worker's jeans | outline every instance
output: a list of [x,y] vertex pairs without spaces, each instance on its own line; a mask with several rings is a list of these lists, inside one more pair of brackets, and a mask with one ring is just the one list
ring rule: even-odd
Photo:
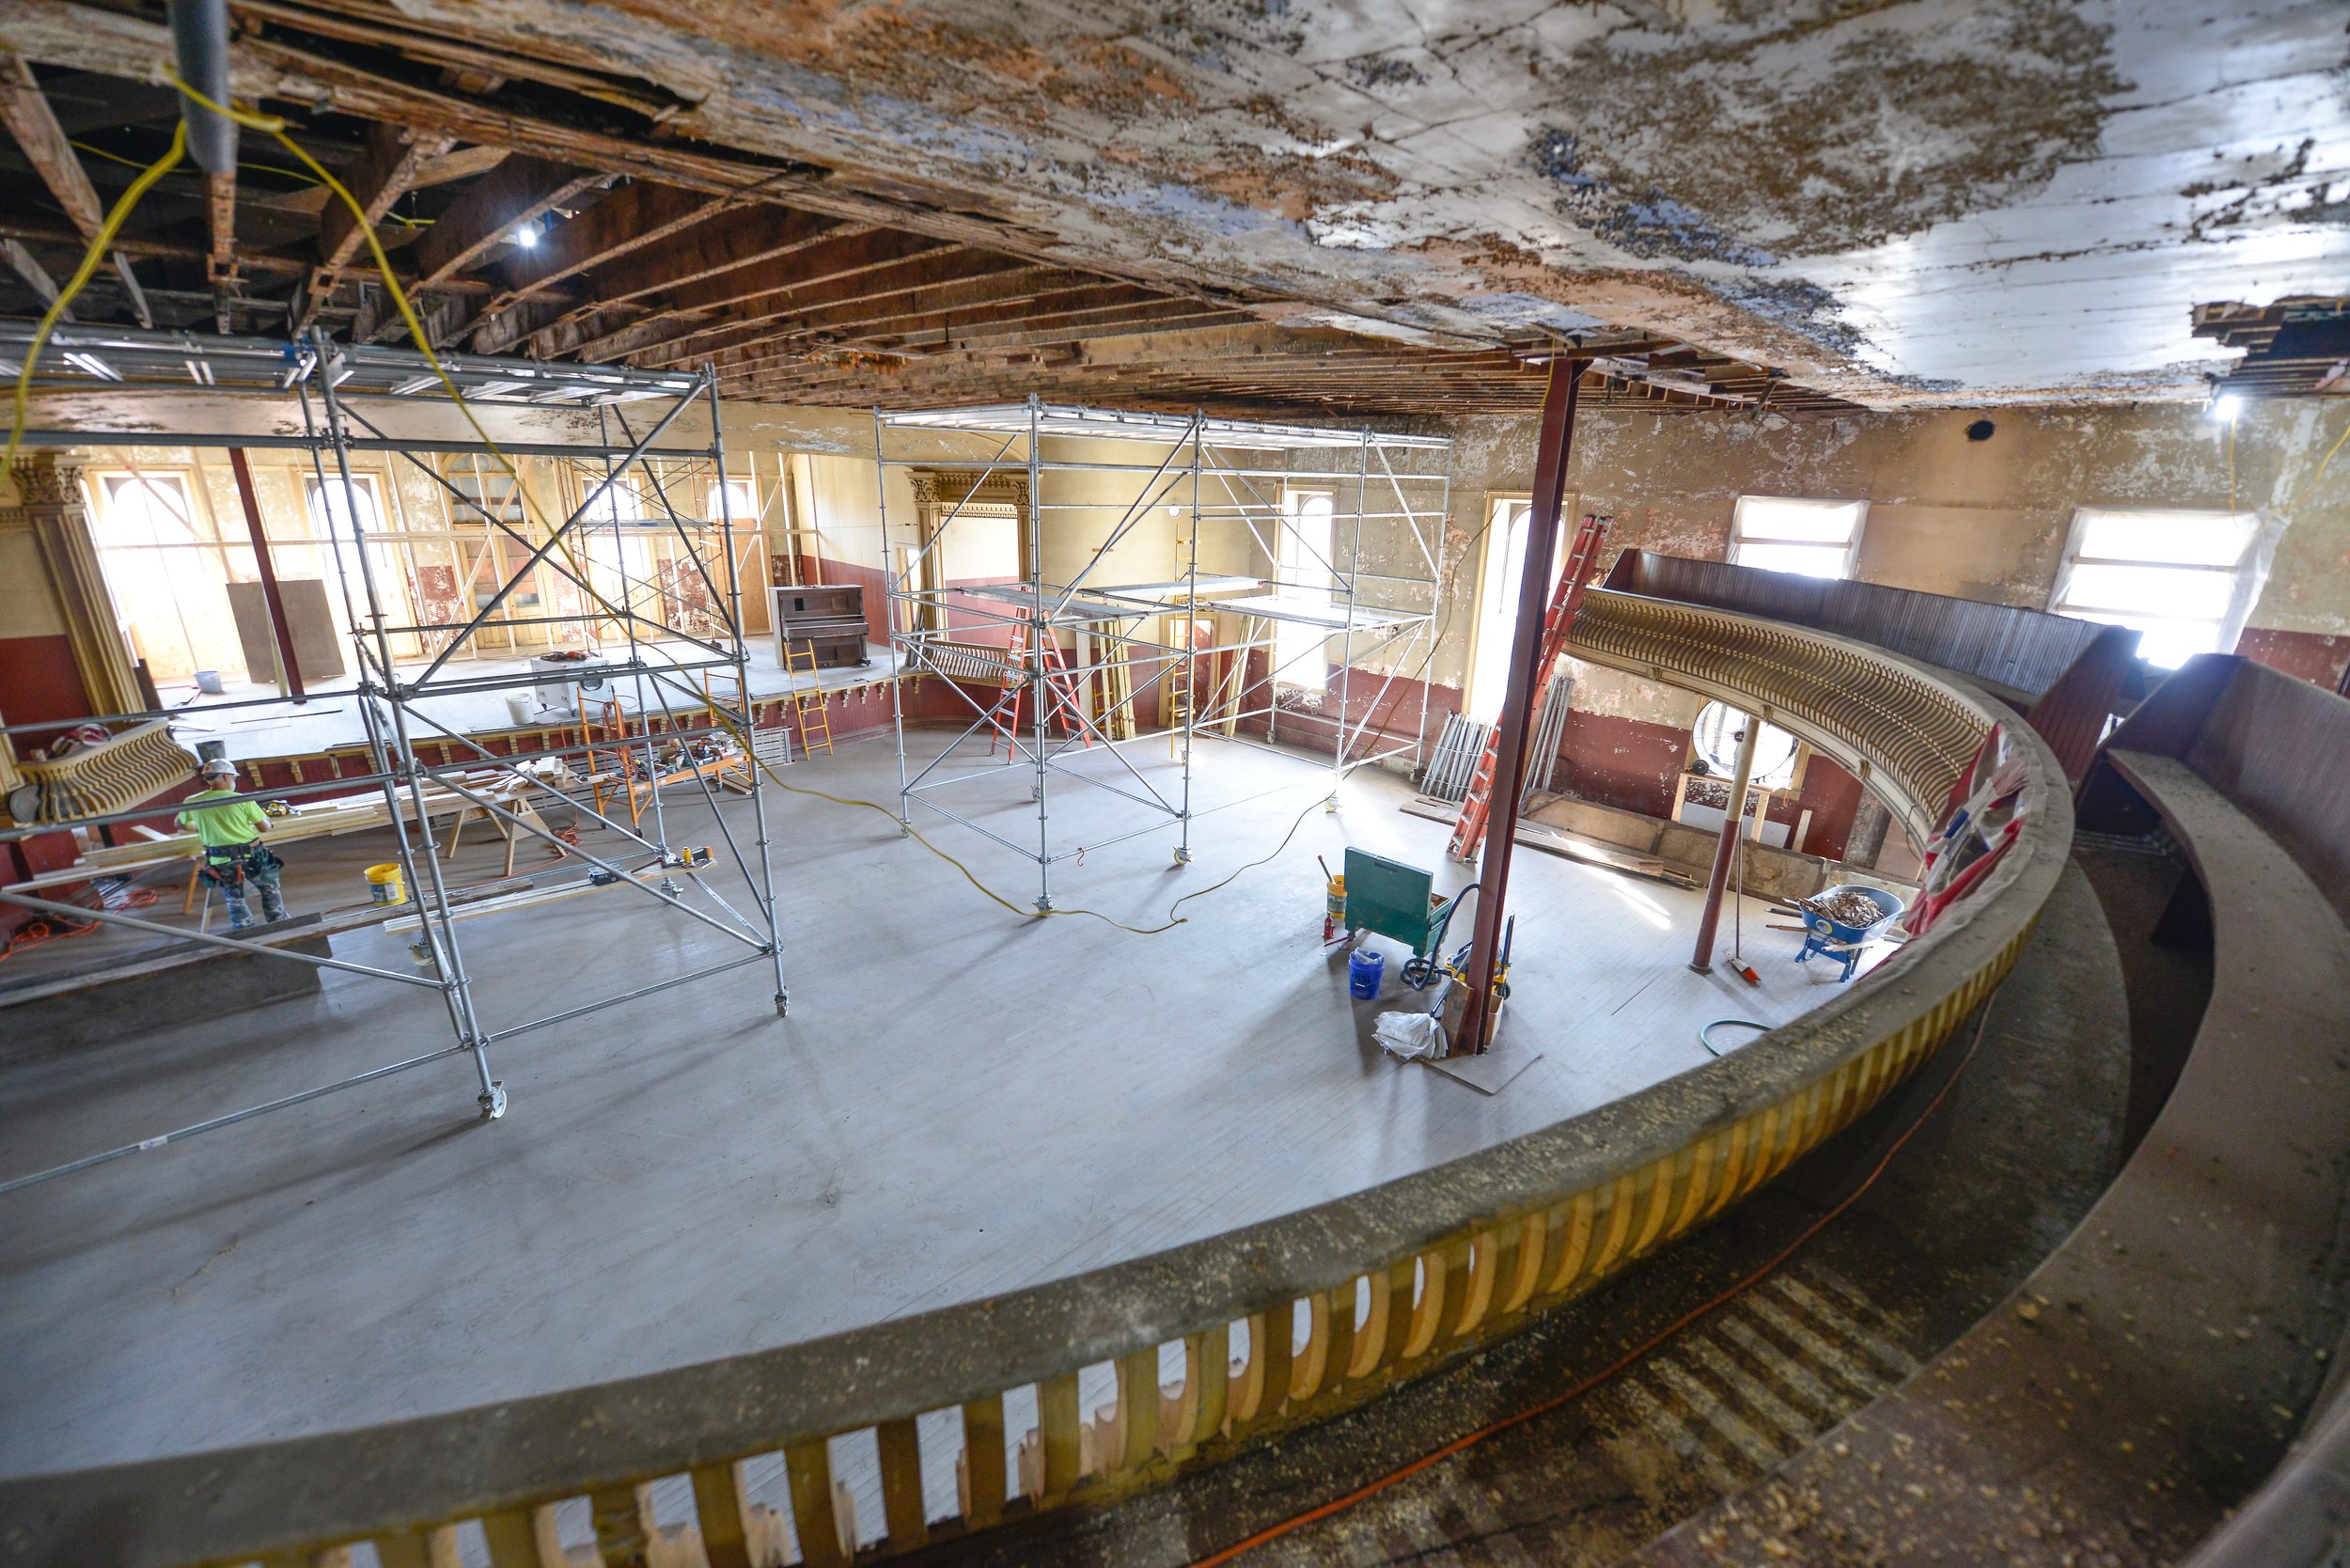
[[249,860],[241,869],[242,874],[233,878],[222,877],[218,882],[230,917],[230,930],[242,930],[253,923],[247,895],[249,889],[258,890],[260,896],[264,920],[272,922],[285,918],[286,913],[279,886],[279,868],[274,856],[265,854],[253,857],[262,863],[258,869]]
[[240,884],[225,886],[222,891],[230,916],[231,931],[240,930],[253,923],[246,896],[247,886],[258,891],[261,899],[264,921],[274,921],[284,919],[286,913],[280,890],[278,870],[274,867],[264,871],[247,872]]

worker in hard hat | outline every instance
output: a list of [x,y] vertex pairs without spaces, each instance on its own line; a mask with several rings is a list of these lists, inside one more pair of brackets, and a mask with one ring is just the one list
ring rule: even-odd
[[204,858],[198,873],[203,880],[221,890],[230,916],[231,931],[241,930],[253,923],[247,898],[247,886],[260,893],[263,921],[281,921],[286,914],[279,885],[280,860],[260,840],[271,820],[259,805],[248,799],[204,807],[202,802],[235,796],[236,768],[223,758],[204,761],[199,772],[206,788],[187,797],[177,821],[183,827],[194,827],[202,841]]

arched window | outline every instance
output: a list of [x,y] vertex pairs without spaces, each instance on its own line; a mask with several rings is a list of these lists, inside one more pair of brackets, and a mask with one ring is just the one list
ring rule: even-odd
[[[1748,720],[1744,715],[1717,701],[1706,704],[1698,716],[1693,730],[1693,748],[1711,773],[1726,781],[1734,776],[1739,733]],[[1782,789],[1792,785],[1799,748],[1796,736],[1764,722],[1757,742],[1749,787],[1761,789]]]

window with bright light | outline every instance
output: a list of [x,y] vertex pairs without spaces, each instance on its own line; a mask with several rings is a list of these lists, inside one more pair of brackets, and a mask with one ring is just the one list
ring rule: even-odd
[[2258,527],[2253,513],[2079,508],[2048,607],[2059,613],[2127,627],[2140,632],[2139,657],[2160,667],[2175,667],[2196,653],[2224,651],[2232,621],[2240,625],[2251,587],[2246,567]]
[[713,524],[726,522],[739,528],[757,522],[760,510],[751,481],[744,479],[729,479],[721,484],[710,485],[704,519]]
[[185,475],[151,472],[98,475],[93,540],[109,593],[128,633],[131,649],[158,682],[184,680],[198,667],[232,672],[243,668],[242,646],[224,586],[229,575],[226,549],[215,537],[208,515],[195,505]]
[[[1481,723],[1492,723],[1497,717],[1505,698],[1514,636],[1520,583],[1530,533],[1531,501],[1525,496],[1497,496],[1491,501],[1482,545],[1469,679],[1465,695],[1467,717]],[[1564,562],[1554,553],[1552,589]]]
[[323,482],[313,477],[304,478],[306,500],[314,537],[348,541],[354,514],[359,528],[370,536],[381,531],[381,516],[372,475],[354,475],[347,491],[340,479]]
[[377,599],[390,624],[407,624],[410,619],[404,553],[387,545],[376,475],[353,475],[347,490],[340,478],[323,481],[315,476],[303,477],[306,509],[313,539],[324,543],[331,554],[332,571],[325,561],[319,561],[330,604],[336,607],[338,622],[344,614],[358,615],[367,607],[367,588],[352,531],[353,517],[362,535],[369,541],[368,557]]
[[1864,501],[1833,501],[1743,494],[1736,503],[1729,558],[1731,563],[1764,570],[1837,579],[1849,577],[1856,557],[1867,508]]
[[[1329,615],[1336,577],[1332,568],[1334,498],[1329,491],[1286,491],[1277,562],[1276,595],[1285,607],[1306,615]],[[1330,635],[1327,627],[1280,619],[1275,622],[1274,678],[1277,683],[1320,692],[1327,687],[1324,650]]]

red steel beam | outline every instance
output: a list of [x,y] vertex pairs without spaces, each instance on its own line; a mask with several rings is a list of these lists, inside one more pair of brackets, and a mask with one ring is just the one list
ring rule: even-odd
[[1529,531],[1521,581],[1491,797],[1498,820],[1487,832],[1480,874],[1474,934],[1468,962],[1465,1010],[1449,1052],[1454,1056],[1482,1054],[1491,1037],[1490,999],[1503,928],[1518,803],[1523,799],[1537,680],[1554,565],[1559,556],[1562,500],[1585,358],[1553,359],[1541,416]]
[[296,656],[290,626],[273,560],[254,482],[244,450],[230,447],[227,454],[241,500],[288,696],[298,701],[306,699],[306,693]]

